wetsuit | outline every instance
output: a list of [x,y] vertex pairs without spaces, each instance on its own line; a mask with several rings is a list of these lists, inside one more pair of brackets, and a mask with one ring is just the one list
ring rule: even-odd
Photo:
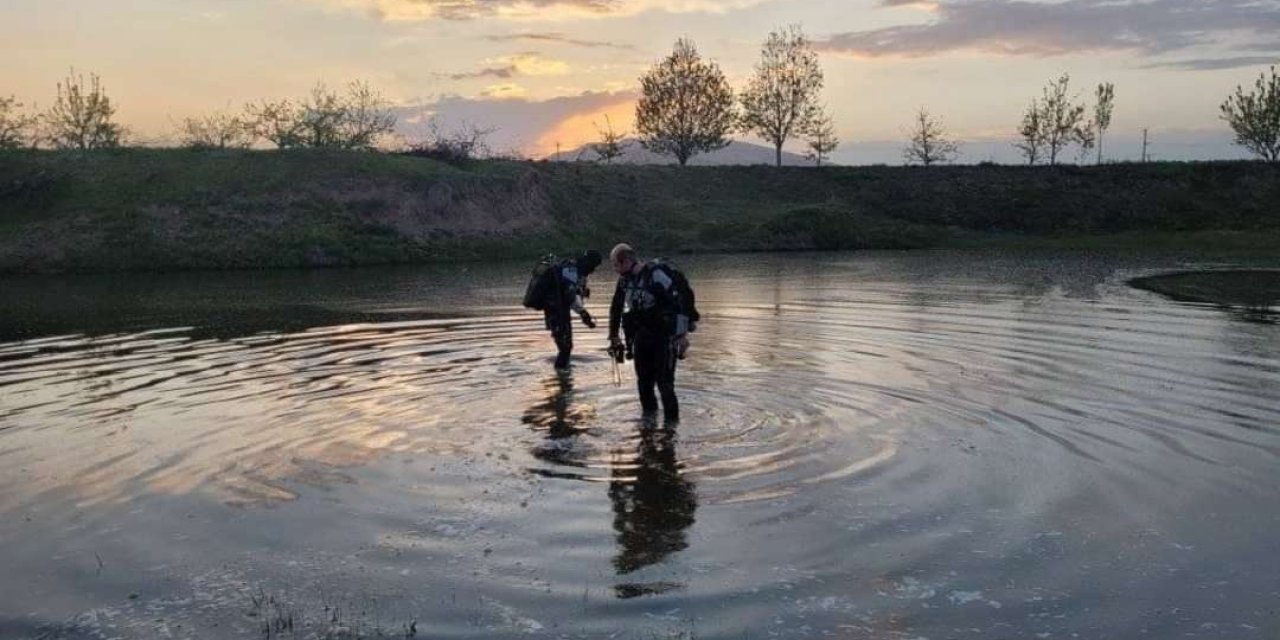
[[664,415],[667,420],[679,420],[679,409],[674,387],[677,354],[675,344],[678,338],[693,330],[696,318],[692,291],[687,286],[677,286],[684,279],[674,268],[658,261],[643,263],[640,270],[620,276],[610,308],[610,340],[617,339],[620,324],[627,338],[628,351],[633,356],[638,388],[642,409],[647,413],[657,412],[658,400],[654,393],[655,385],[661,397]]
[[545,327],[550,331],[557,347],[558,354],[554,366],[558,369],[564,369],[568,367],[573,346],[573,333],[570,312],[576,312],[589,327],[594,327],[594,322],[583,306],[583,295],[586,291],[586,275],[576,261],[564,260],[554,266],[556,285],[548,295],[544,308]]

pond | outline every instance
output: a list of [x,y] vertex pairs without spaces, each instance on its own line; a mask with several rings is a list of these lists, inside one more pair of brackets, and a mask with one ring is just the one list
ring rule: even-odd
[[[434,638],[896,638],[1133,637],[1270,638],[1280,635],[1280,324],[1264,309],[1170,297],[1131,286],[1130,279],[1167,273],[1278,267],[1277,261],[1047,252],[941,252],[709,256],[678,260],[698,294],[704,319],[676,376],[683,420],[674,430],[642,422],[631,370],[615,385],[603,330],[577,329],[574,366],[567,375],[552,371],[554,348],[538,314],[518,307],[530,264],[498,264],[297,272],[31,277],[0,280],[0,637],[63,638],[415,637]],[[588,308],[604,318],[613,282],[601,273]]]

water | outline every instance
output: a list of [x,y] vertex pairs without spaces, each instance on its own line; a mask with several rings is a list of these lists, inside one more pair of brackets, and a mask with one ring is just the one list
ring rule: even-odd
[[[417,633],[417,637],[813,638],[1271,638],[1280,634],[1280,327],[1269,314],[1173,300],[1128,286],[1128,278],[1186,268],[1278,265],[1167,257],[931,252],[715,257],[684,261],[705,318],[677,380],[684,420],[674,432],[641,424],[632,385],[614,386],[602,331],[579,331],[572,375],[552,373],[553,346],[537,315],[516,307],[528,265],[311,272],[24,278],[0,282],[0,638],[185,638],[292,637]],[[610,284],[598,276],[592,308],[602,317]]]

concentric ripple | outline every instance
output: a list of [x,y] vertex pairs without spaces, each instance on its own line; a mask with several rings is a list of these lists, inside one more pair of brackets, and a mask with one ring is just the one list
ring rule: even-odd
[[[765,623],[778,607],[852,637],[915,637],[891,623],[907,603],[929,603],[919,629],[999,628],[1014,611],[1030,620],[1047,606],[1122,588],[1167,588],[1124,571],[1088,573],[1111,560],[1190,571],[1208,581],[1212,567],[1266,549],[1244,542],[1280,516],[1271,486],[1280,456],[1280,328],[1263,315],[1170,300],[1125,286],[1128,278],[1160,271],[1160,264],[1054,258],[1022,261],[960,255],[947,257],[720,259],[690,266],[705,319],[677,376],[683,418],[677,426],[640,417],[630,367],[613,370],[602,333],[579,330],[573,371],[557,374],[541,317],[512,309],[521,272],[467,279],[467,301],[426,305],[420,298],[449,288],[418,283],[412,271],[382,281],[378,297],[353,300],[344,274],[328,310],[323,287],[308,289],[306,321],[288,315],[303,300],[280,300],[280,329],[270,329],[271,308],[255,308],[245,330],[226,330],[139,312],[143,326],[98,332],[89,318],[75,334],[17,336],[0,346],[0,515],[46,518],[66,531],[43,545],[30,530],[0,529],[29,548],[57,555],[59,545],[90,547],[84,516],[109,530],[135,505],[161,497],[181,503],[241,507],[251,523],[264,508],[327,499],[333,507],[296,506],[309,519],[295,550],[342,547],[318,532],[330,525],[377,538],[378,561],[398,571],[443,571],[485,539],[483,557],[512,561],[459,577],[498,626],[468,628],[465,616],[436,630],[443,637],[540,631],[517,606],[550,606],[529,593],[583,592],[584,634],[626,624],[631,610],[589,607],[593,584],[615,599],[642,602],[682,596],[697,610],[732,610],[720,626],[698,635],[735,637]],[[1152,535],[1181,540],[1174,549],[1213,544],[1214,534],[1181,518],[1199,510],[1230,523],[1232,542],[1187,564],[1145,543]],[[1137,632],[1143,610],[1117,605],[1087,623]],[[1014,628],[1056,633],[1085,629],[1047,616]],[[244,530],[212,521],[209,532],[237,541]],[[1236,577],[1246,586],[1263,583],[1265,564]],[[962,608],[996,601],[977,615]],[[1240,609],[1263,606],[1244,595]],[[820,585],[846,584],[836,596]],[[1151,629],[1181,630],[1176,620]]]

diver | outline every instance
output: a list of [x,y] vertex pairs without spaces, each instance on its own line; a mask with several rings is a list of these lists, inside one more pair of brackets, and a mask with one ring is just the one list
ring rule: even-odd
[[596,324],[590,313],[585,309],[584,300],[591,294],[587,282],[589,276],[602,262],[601,253],[595,250],[587,250],[579,258],[558,260],[550,256],[546,257],[536,266],[525,295],[524,306],[543,311],[546,328],[550,331],[557,348],[556,369],[563,370],[569,367],[573,343],[573,332],[570,311],[574,312],[588,328],[595,328]]
[[[659,403],[654,391],[655,385],[661,397],[664,417],[670,424],[679,421],[679,409],[674,387],[676,361],[684,358],[689,346],[688,334],[694,331],[700,317],[695,305],[694,294],[683,274],[673,266],[661,260],[641,261],[632,247],[626,244],[619,244],[610,251],[610,262],[620,277],[610,306],[609,327],[610,353],[617,362],[625,358],[633,359],[642,411],[649,415],[656,413]],[[619,332],[620,328],[625,336],[625,347]]]

